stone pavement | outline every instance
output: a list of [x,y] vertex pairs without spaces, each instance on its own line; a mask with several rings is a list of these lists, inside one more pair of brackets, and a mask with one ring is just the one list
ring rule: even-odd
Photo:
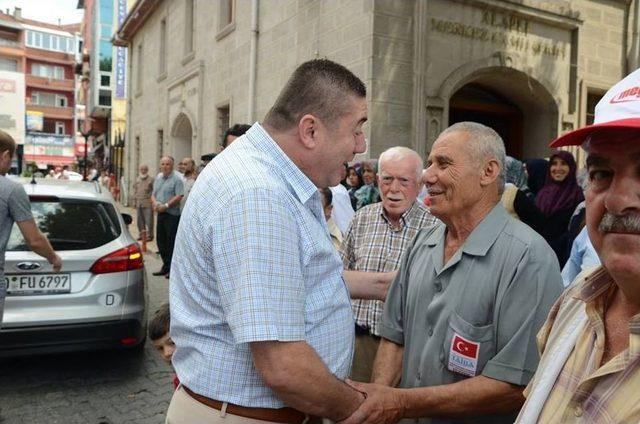
[[[165,414],[173,391],[172,384],[173,371],[161,360],[148,339],[143,351],[108,351],[26,357],[0,360],[0,424],[159,424],[164,423]],[[149,295],[149,316],[168,299],[168,280],[162,277],[154,277],[150,273],[160,268],[161,262],[155,253],[158,249],[154,243],[149,243],[145,258]],[[135,225],[135,213],[133,209],[122,207],[122,212],[133,214],[134,222],[130,227],[131,234],[137,237]]]

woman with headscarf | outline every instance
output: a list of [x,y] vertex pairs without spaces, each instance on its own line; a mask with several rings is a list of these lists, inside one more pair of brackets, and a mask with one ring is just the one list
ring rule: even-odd
[[525,165],[527,176],[527,185],[533,196],[536,196],[540,189],[544,186],[549,168],[549,163],[546,159],[538,158],[530,159],[525,161]]
[[583,192],[576,179],[576,163],[572,154],[565,151],[557,151],[551,155],[549,169],[545,184],[537,194],[535,204],[545,216],[545,223],[544,236],[556,253],[561,267],[565,264],[567,258],[566,245],[568,230],[568,225],[576,206],[584,200]]
[[523,192],[527,195],[532,195],[527,184],[527,177],[525,169],[525,165],[520,161],[510,156],[506,156],[505,161],[505,182],[510,183],[516,186],[519,190]]
[[527,186],[527,181],[524,164],[513,157],[507,156],[505,160],[505,186],[502,195],[502,203],[505,208],[514,218],[518,219],[529,226],[541,235],[543,231],[545,218],[535,205],[534,200]]
[[370,204],[379,202],[380,200],[379,190],[377,186],[377,161],[372,160],[362,162],[361,173],[364,185],[355,192],[355,196],[357,200],[356,210]]
[[355,195],[356,191],[363,185],[361,176],[357,169],[350,165],[347,169],[347,176],[345,180],[346,184],[347,191],[349,195],[351,202],[354,212],[357,208],[357,199]]

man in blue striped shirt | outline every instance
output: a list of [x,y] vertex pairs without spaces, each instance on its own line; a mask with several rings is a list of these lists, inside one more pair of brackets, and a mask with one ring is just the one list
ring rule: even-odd
[[365,397],[342,381],[348,375],[353,353],[354,325],[347,288],[342,277],[341,261],[331,242],[317,188],[339,184],[344,163],[366,150],[362,126],[367,119],[366,89],[363,83],[344,67],[328,60],[313,60],[303,64],[295,71],[262,124],[258,123],[215,158],[204,170],[194,185],[180,221],[170,281],[171,335],[177,347],[172,361],[182,385],[173,396],[167,415],[167,423],[232,422],[260,421],[298,423],[316,421],[316,417],[326,417],[336,421],[347,418],[360,404]]

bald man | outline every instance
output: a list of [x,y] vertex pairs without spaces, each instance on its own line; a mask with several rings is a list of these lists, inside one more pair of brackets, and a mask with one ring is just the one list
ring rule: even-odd
[[184,193],[184,185],[182,177],[174,171],[174,163],[173,158],[166,156],[161,158],[159,166],[160,172],[155,179],[151,198],[152,208],[158,213],[157,222],[156,235],[157,243],[163,263],[162,268],[158,271],[153,273],[153,275],[163,275],[168,279],[171,266],[171,262],[180,216],[180,202]]

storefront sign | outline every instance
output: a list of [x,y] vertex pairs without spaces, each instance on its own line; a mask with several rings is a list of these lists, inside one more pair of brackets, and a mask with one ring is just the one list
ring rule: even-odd
[[25,85],[24,74],[10,71],[0,71],[0,129],[8,133],[15,140],[17,144],[24,144],[25,110]]
[[26,127],[27,131],[43,131],[43,122],[44,116],[43,112],[35,111],[26,111]]
[[[126,93],[125,89],[126,85],[126,63],[127,49],[123,47],[116,47],[115,74],[115,83],[116,87],[115,94],[115,98],[126,98]],[[118,0],[117,5],[117,9],[118,27],[120,27],[126,18],[127,12],[126,0]]]
[[27,134],[25,142],[24,151],[25,155],[50,156],[62,156],[75,159],[75,143],[73,138],[68,136],[60,136],[48,134],[47,135],[33,134]]

